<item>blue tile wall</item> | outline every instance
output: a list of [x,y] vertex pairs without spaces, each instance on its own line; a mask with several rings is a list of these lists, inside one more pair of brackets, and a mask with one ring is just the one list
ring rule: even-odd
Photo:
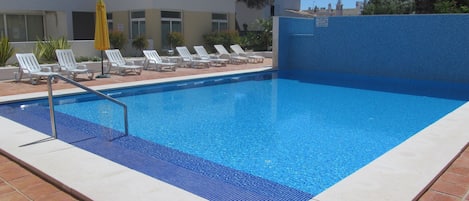
[[316,71],[345,73],[427,80],[450,82],[469,83],[469,14],[454,14],[452,15],[405,15],[338,17],[328,17],[328,27],[316,27],[316,19],[290,18],[283,17],[279,18],[278,68],[282,70],[300,69]]

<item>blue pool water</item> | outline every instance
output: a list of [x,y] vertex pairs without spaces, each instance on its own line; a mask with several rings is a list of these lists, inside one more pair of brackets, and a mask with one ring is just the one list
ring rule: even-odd
[[[337,182],[375,159],[464,103],[467,99],[460,91],[467,92],[467,88],[443,87],[433,83],[411,82],[358,77],[353,78],[327,75],[306,76],[286,74],[278,74],[274,72],[247,76],[229,77],[176,83],[164,87],[156,86],[117,90],[107,92],[128,105],[130,135],[205,160],[310,194],[316,195]],[[55,109],[60,114],[102,126],[100,133],[105,136],[113,130],[123,131],[122,110],[105,101],[86,96],[79,98],[61,98],[56,101]]]

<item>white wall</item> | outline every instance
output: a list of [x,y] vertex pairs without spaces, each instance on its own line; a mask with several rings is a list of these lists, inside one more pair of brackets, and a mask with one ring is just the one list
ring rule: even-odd
[[42,10],[57,11],[55,10],[64,11],[70,10],[85,11],[91,11],[95,10],[96,0],[79,0],[75,1],[67,0],[13,0],[15,1],[9,0],[0,0],[0,6],[1,4],[0,12],[5,10],[9,11],[14,10]]
[[[100,52],[94,48],[94,41],[92,40],[79,40],[75,41],[68,41],[71,46],[71,48],[74,52],[75,57],[83,56],[87,57],[100,56]],[[15,53],[31,53],[35,50],[36,42],[10,42],[10,44],[14,47]],[[16,57],[13,55],[7,62],[7,64],[17,63]]]
[[[248,30],[251,31],[261,30],[261,27],[257,26],[256,19],[264,19],[269,18],[271,14],[270,9],[270,4],[261,9],[252,8],[248,8],[246,4],[241,2],[236,2],[236,18],[239,24],[241,30],[243,30],[243,25],[244,23],[248,24]],[[293,10],[300,10],[301,3],[300,0],[274,0],[274,8],[275,16],[298,16],[289,12],[284,11],[288,9]]]
[[[235,13],[235,4],[236,0],[162,0],[104,0],[108,11],[116,11],[140,9],[157,8],[177,10],[203,11],[218,12],[228,12]],[[34,10],[65,11],[69,11],[73,10],[78,11],[94,11],[95,9],[96,0],[75,0],[77,1],[68,0],[0,0],[0,4],[1,6],[0,11],[17,10]]]
[[243,23],[248,25],[248,30],[250,31],[254,31],[261,30],[261,27],[259,26],[255,23],[257,19],[264,19],[270,17],[270,6],[267,6],[261,9],[252,8],[248,8],[246,4],[246,3],[241,2],[237,2],[236,5],[236,18],[239,25],[240,30],[244,31],[243,27]]
[[275,15],[278,16],[289,16],[292,14],[288,12],[285,12],[285,10],[300,10],[301,6],[300,5],[300,0],[276,0],[274,4],[275,4]]
[[177,10],[200,11],[218,12],[229,13],[229,12],[234,13],[235,11],[235,4],[236,0],[173,0],[146,0],[142,1],[116,0],[106,0],[106,6],[108,11],[138,10],[142,9],[155,8],[166,10]]

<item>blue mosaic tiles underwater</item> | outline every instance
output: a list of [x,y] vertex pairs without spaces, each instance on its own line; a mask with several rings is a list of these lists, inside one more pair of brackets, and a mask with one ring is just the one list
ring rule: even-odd
[[[66,142],[153,177],[181,188],[210,200],[310,200],[313,195],[230,168],[163,146],[132,136],[128,136],[117,130],[111,129],[58,112],[56,112],[58,138]],[[47,107],[34,107],[36,101],[29,101],[25,103],[15,103],[8,105],[0,105],[0,115],[44,133],[51,133],[49,111]],[[194,85],[179,83],[179,88],[169,84],[164,90],[173,89],[190,88],[201,84],[199,82]],[[86,95],[78,99],[82,101],[93,99]],[[216,79],[212,82],[221,83],[226,81]],[[28,105],[28,109],[21,109],[20,105]],[[236,77],[232,80],[239,81],[240,77]],[[152,92],[162,90],[152,88]],[[137,93],[148,93],[143,90]],[[208,82],[204,84],[214,84]],[[107,94],[115,93],[111,91]],[[60,103],[60,98],[56,101]]]
[[[66,142],[148,175],[174,185],[210,200],[308,200],[312,198],[311,194],[306,193],[248,174],[196,157],[153,143],[113,130],[57,112],[55,117],[62,120],[57,125],[58,138]],[[3,116],[45,133],[51,133],[49,117],[47,108],[38,108],[25,114],[20,112],[7,112],[12,110],[7,106],[0,106]],[[113,132],[113,136],[103,137],[101,131],[106,130]]]

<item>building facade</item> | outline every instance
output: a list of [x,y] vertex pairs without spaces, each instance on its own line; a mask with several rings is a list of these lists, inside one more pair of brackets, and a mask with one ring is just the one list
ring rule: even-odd
[[[108,14],[108,22],[110,30],[122,31],[129,41],[139,36],[144,36],[151,42],[150,47],[160,50],[165,50],[171,48],[166,36],[171,32],[180,32],[183,36],[187,46],[203,44],[203,35],[215,31],[235,30],[235,5],[236,1],[232,0],[138,0],[131,1],[125,0],[105,0]],[[0,11],[0,35],[8,37],[10,41],[15,42],[35,41],[39,39],[50,37],[55,38],[63,36],[70,40],[94,40],[94,19],[96,0],[65,1],[49,0],[0,0],[2,7]]]
[[290,10],[300,10],[301,6],[301,0],[274,0],[271,4],[264,7],[260,9],[254,8],[248,8],[245,3],[240,2],[236,2],[236,22],[237,20],[239,30],[244,31],[258,31],[262,28],[256,24],[256,19],[268,19],[274,16],[298,16],[298,15],[287,11]]

